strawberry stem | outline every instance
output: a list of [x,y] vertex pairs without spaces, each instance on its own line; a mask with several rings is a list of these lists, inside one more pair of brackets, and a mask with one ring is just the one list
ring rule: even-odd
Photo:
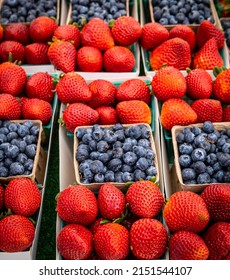
[[220,67],[214,67],[213,72],[214,76],[216,77],[222,72],[228,69],[224,66]]

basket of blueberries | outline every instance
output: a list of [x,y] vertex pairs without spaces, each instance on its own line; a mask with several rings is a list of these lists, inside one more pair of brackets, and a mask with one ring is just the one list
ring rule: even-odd
[[32,179],[34,182],[36,178],[36,171],[38,164],[40,154],[41,144],[42,123],[38,120],[21,120],[1,121],[0,119],[0,182],[8,182],[13,179],[17,177],[26,177]]
[[185,24],[192,28],[195,32],[202,20],[208,20],[216,26],[217,22],[216,19],[216,15],[215,6],[213,0],[178,0],[180,1],[172,0],[149,0],[149,5],[150,17],[152,22],[157,22],[163,25],[168,29],[170,29],[179,24]]
[[94,191],[98,190],[100,186],[106,182],[112,183],[119,188],[124,187],[127,182],[130,182],[142,180],[153,180],[157,183],[159,181],[158,164],[154,140],[150,126],[146,124],[130,124],[100,125],[96,124],[92,126],[80,127],[76,127],[74,134],[74,167],[76,180],[77,184],[86,186]]
[[198,192],[202,191],[206,186],[215,183],[223,183],[227,184],[230,183],[230,122],[213,123],[209,121],[203,123],[184,126],[174,126],[172,129],[172,135],[174,154],[175,158],[174,163],[178,185],[183,189]]

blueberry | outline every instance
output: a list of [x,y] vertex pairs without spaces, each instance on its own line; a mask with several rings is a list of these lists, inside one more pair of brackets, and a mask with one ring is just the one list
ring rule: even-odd
[[96,158],[105,164],[110,160],[109,154],[107,153],[99,153],[99,156]]
[[126,172],[130,173],[133,172],[133,167],[129,165],[125,164],[123,164],[121,170],[122,172]]
[[150,160],[154,160],[155,156],[155,154],[153,150],[149,149],[147,149],[146,153],[146,157],[145,155],[146,159]]
[[123,149],[121,148],[115,148],[112,150],[113,158],[117,158],[122,159],[123,155]]
[[217,146],[219,149],[223,149],[222,148],[226,142],[226,137],[223,137],[226,135],[222,135],[217,141]]
[[0,134],[8,135],[7,134],[9,133],[9,129],[5,127],[1,127],[0,130]]
[[191,130],[191,132],[195,134],[195,136],[196,136],[200,135],[202,131],[201,130],[199,127],[194,126]]
[[217,159],[221,166],[226,167],[230,165],[230,154],[219,152],[215,155],[217,155]]
[[24,167],[21,163],[17,162],[13,162],[10,166],[9,170],[9,174],[13,176],[18,175],[22,175],[24,172]]
[[143,147],[146,148],[150,148],[150,141],[146,139],[142,139],[138,140],[138,145]]
[[7,142],[7,136],[4,134],[0,134],[0,144],[1,144],[5,142]]
[[132,144],[127,142],[126,141],[123,145],[123,147],[122,147],[124,152],[126,152],[124,153],[128,152],[132,150]]
[[184,143],[185,139],[184,141],[184,133],[181,132],[176,135],[176,139],[177,143],[182,144],[180,143]]
[[145,180],[146,176],[145,172],[139,169],[136,169],[133,174],[133,179],[134,181]]
[[114,125],[113,128],[114,131],[121,130],[125,129],[124,128],[122,124],[118,123]]
[[216,134],[215,133],[211,133],[207,135],[207,138],[210,143],[216,143],[218,138]]
[[206,151],[202,148],[198,148],[194,149],[191,155],[192,160],[195,161],[205,161],[207,156],[207,155]]
[[158,9],[154,11],[154,18],[156,22],[159,22],[161,19],[162,13],[161,9]]
[[91,140],[88,145],[89,149],[89,151],[93,151],[97,150],[97,142],[95,140]]
[[5,143],[0,144],[0,150],[3,150],[4,152],[8,150],[10,145],[11,144],[7,142],[3,142]]
[[23,139],[22,141],[18,141],[18,145],[17,145],[20,151],[21,152],[25,152],[27,145],[25,141]]
[[205,163],[201,161],[197,161],[193,163],[193,168],[197,174],[205,173],[207,168],[206,167]]
[[169,8],[170,14],[175,16],[178,12],[178,8],[177,5],[173,5]]
[[146,149],[144,147],[140,146],[133,146],[132,149],[132,151],[136,154],[138,158],[143,157],[146,155]]
[[203,131],[207,133],[213,133],[215,129],[211,121],[205,121],[203,124]]
[[37,142],[37,137],[33,135],[25,135],[27,136],[23,137],[23,141],[25,141],[27,145],[34,144],[38,143]]
[[105,178],[104,179],[104,175],[100,173],[99,173],[95,175],[94,178],[94,182],[97,183],[103,183]]
[[114,133],[115,132],[109,129],[107,129],[103,132],[105,132],[104,135],[103,140],[110,144],[115,143],[117,140],[117,135]]
[[122,175],[122,181],[125,182],[133,181],[133,174],[129,172],[123,172]]
[[142,157],[138,159],[136,163],[136,167],[141,170],[144,171],[149,167],[149,164],[146,158]]
[[181,173],[183,181],[192,180],[196,178],[196,174],[194,170],[195,169],[189,168],[184,168]]
[[150,138],[151,132],[148,127],[144,126],[141,128],[141,137],[145,139],[149,139]]
[[93,139],[97,141],[103,140],[102,139],[104,135],[104,131],[100,128],[97,128],[96,130],[95,128],[92,134]]
[[183,143],[185,144],[180,144],[179,146],[179,150],[180,154],[188,154],[188,155],[192,153],[193,149],[192,145],[190,144],[189,144]]
[[126,152],[123,156],[123,160],[125,164],[131,165],[135,165],[136,161],[137,161],[137,157],[135,153],[133,152]]
[[90,170],[95,174],[100,173],[104,173],[104,166],[103,162],[102,162],[99,160],[93,160],[90,165]]
[[94,173],[88,168],[86,168],[83,172],[83,178],[88,180],[89,182],[93,182],[92,181],[94,177]]
[[4,154],[3,150],[0,150],[0,163],[4,158],[5,157]]
[[222,147],[222,152],[225,153],[230,153],[230,143],[225,143]]
[[120,141],[116,141],[113,145],[113,148],[121,148],[123,145],[124,144]]
[[164,25],[168,25],[169,24],[169,20],[166,18],[162,17],[159,21],[160,24]]
[[17,132],[19,136],[23,138],[24,136],[25,138],[25,136],[30,134],[29,128],[26,126],[22,124],[21,123],[18,127]]
[[214,173],[214,170],[212,166],[207,166],[206,171],[211,177]]
[[115,182],[119,183],[123,183],[123,178],[122,180],[123,176],[123,173],[119,171],[117,173],[116,171],[114,175],[115,177]]
[[[84,146],[86,147],[83,147],[83,143],[82,145],[78,147],[76,154],[76,160],[80,162],[81,162],[89,157],[88,147],[85,145]],[[83,148],[80,148],[81,147]]]
[[122,161],[118,158],[115,158],[111,160],[108,162],[108,169],[114,171],[112,172],[116,172],[120,170],[121,170],[122,165]]
[[226,171],[228,172],[225,172],[223,180],[225,183],[229,183],[230,181],[230,171]]
[[105,175],[105,182],[115,182],[115,175],[113,171],[110,170],[106,172]]
[[217,162],[212,166],[215,173],[216,172],[217,172],[222,169],[222,168],[219,162]]
[[219,183],[223,183],[224,181],[224,175],[225,175],[223,170],[220,170],[216,172],[213,176],[213,178],[215,178]]
[[89,144],[92,139],[93,141],[92,135],[87,133],[83,135],[82,139],[82,143],[87,144]]
[[12,123],[10,124],[9,124],[8,128],[10,132],[17,132],[18,126],[16,123]]
[[76,135],[79,140],[81,140],[84,135],[85,135],[86,131],[86,129],[84,128],[78,128],[76,132]]
[[188,185],[197,184],[197,181],[194,179],[190,180],[183,181],[184,184]]
[[142,133],[140,126],[136,125],[131,127],[130,126],[129,134],[131,138],[133,138],[137,139],[137,140],[141,137]]
[[190,23],[193,23],[197,22],[200,14],[199,13],[197,10],[192,10],[192,9],[191,7],[191,11],[188,15],[188,16]]
[[86,160],[80,163],[79,168],[79,172],[82,173],[83,173],[85,169],[90,168],[90,163],[91,165],[92,160],[88,160],[90,159]]
[[9,172],[7,168],[3,166],[1,166],[0,169],[0,177],[7,177],[8,176]]
[[217,157],[215,153],[211,153],[207,155],[206,160],[207,163],[212,166],[217,162]]
[[23,165],[24,165],[28,158],[26,155],[27,154],[21,153],[19,153],[16,159],[16,161],[22,164]]
[[29,120],[27,121],[26,121],[22,124],[28,127],[29,129],[32,128],[33,124],[33,122]]
[[25,150],[25,154],[30,158],[33,159],[35,157],[37,148],[36,144],[31,144],[27,146]]
[[175,18],[175,17],[171,15],[169,19],[169,23],[170,25],[174,25],[178,24],[178,22]]
[[[13,162],[13,160],[9,158],[5,158],[4,162],[4,166],[7,168],[11,167],[10,166]],[[0,150],[0,152],[1,152],[1,151]]]
[[180,12],[176,14],[175,18],[178,22],[179,23],[183,23],[183,22],[185,18],[185,17],[184,13]]
[[14,145],[10,145],[6,148],[5,152],[5,156],[11,159],[16,158],[18,155],[20,151],[18,147]]
[[150,167],[146,169],[146,175],[148,176],[152,176],[150,177],[156,176],[157,172],[156,167],[152,165],[151,167],[150,165]]
[[200,184],[209,184],[211,182],[211,178],[209,174],[206,172],[205,173],[199,174],[197,177],[197,183]]
[[179,158],[179,163],[181,167],[188,167],[190,166],[192,161],[190,155],[184,154],[182,154]]
[[193,142],[195,138],[195,134],[191,132],[191,130],[187,131],[184,133],[184,141],[187,143],[192,143]]
[[109,143],[108,145],[107,141],[101,140],[97,143],[97,150],[102,153],[107,151],[109,148]]
[[115,133],[116,136],[118,141],[123,141],[125,138],[124,130],[123,129],[121,130],[116,130]]
[[35,136],[38,136],[39,132],[39,130],[40,130],[38,126],[34,125],[30,128],[30,133]]

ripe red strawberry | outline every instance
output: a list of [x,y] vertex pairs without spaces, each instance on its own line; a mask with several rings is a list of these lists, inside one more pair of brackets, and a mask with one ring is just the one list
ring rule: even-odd
[[4,198],[6,208],[11,210],[14,214],[16,214],[24,216],[29,216],[27,217],[34,215],[35,213],[39,208],[41,204],[41,194],[36,184],[31,179],[25,178],[18,178],[11,180],[8,184],[5,189]]
[[186,94],[192,99],[194,100],[199,99],[209,98],[211,96],[213,89],[213,85],[212,78],[209,74],[208,72],[203,69],[192,69],[194,70],[187,69],[188,75],[186,76],[187,90]]
[[31,245],[34,239],[35,233],[35,228],[32,222],[27,218],[23,216],[19,215],[9,215],[0,220],[0,250],[6,252],[20,252],[25,250],[29,248]]
[[110,183],[105,183],[100,187],[97,200],[98,202],[98,206],[99,212],[103,218],[112,220],[120,217],[123,212],[124,214],[126,202],[125,196],[120,189],[119,189],[112,184]]
[[195,101],[194,101],[191,106],[194,111],[196,112],[197,116],[197,122],[211,121],[212,122],[221,122],[223,113],[221,102],[219,100],[209,99],[199,99]]
[[150,181],[140,181],[138,182],[134,182],[128,189],[126,196],[127,203],[129,204],[129,208],[131,212],[132,213],[137,216],[143,218],[151,218],[155,217],[159,214],[163,207],[164,202],[164,198],[157,185]]
[[178,125],[186,125],[194,123],[196,123],[197,119],[197,115],[190,105],[183,100],[178,98],[171,98],[169,99],[163,103],[160,115],[160,120],[163,127],[168,130],[171,130],[173,126]]
[[103,57],[101,51],[94,47],[86,46],[81,48],[77,51],[76,58],[76,62],[77,70],[87,72],[99,72],[102,70],[103,62]]
[[150,53],[150,66],[151,70],[156,70],[161,69],[162,65],[166,64],[169,66],[173,66],[178,69],[180,70],[184,70],[189,67],[190,67],[191,61],[191,51],[188,42],[180,38],[173,38],[164,42]]
[[1,42],[4,36],[4,31],[2,25],[0,25],[0,42]]
[[0,211],[2,211],[4,207],[4,189],[2,185],[0,183]]
[[101,221],[102,221],[105,219],[101,217],[102,218],[98,218],[90,225],[89,229],[93,235],[96,233],[97,229],[103,225],[102,223],[101,225]]
[[61,191],[57,198],[56,210],[58,214],[62,220],[68,223],[73,223],[80,224],[85,226],[90,224],[96,219],[98,212],[98,207],[96,197],[94,193],[85,186],[77,185],[72,185]]
[[202,21],[197,30],[196,34],[197,44],[198,48],[201,48],[209,39],[213,38],[216,40],[218,48],[219,49],[223,48],[225,39],[224,36],[224,32],[216,27],[214,24],[207,20],[203,20],[205,21]]
[[108,125],[115,124],[119,122],[118,115],[116,109],[110,106],[102,106],[95,109],[98,113],[99,114],[99,118],[97,122],[98,124],[103,125]]
[[230,223],[224,222],[218,222],[213,224],[208,228],[204,234],[203,238],[209,250],[209,260],[225,260],[229,259],[230,247]]
[[55,30],[53,35],[54,39],[53,37],[54,41],[56,39],[68,41],[72,41],[76,49],[78,49],[80,46],[80,32],[76,25],[70,24],[65,24],[58,26]]
[[137,100],[141,100],[148,104],[150,103],[150,97],[151,99],[150,90],[147,84],[142,80],[135,78],[131,79],[130,79],[124,82],[118,86],[116,94],[116,99],[119,101]]
[[224,62],[219,52],[217,44],[214,38],[211,38],[200,48],[198,52],[195,53],[193,61],[193,68],[200,68],[206,70],[212,70],[215,66],[220,67],[224,65]]
[[222,221],[226,222],[230,222],[230,186],[226,184],[213,184],[208,186],[202,191],[201,196],[206,204],[210,215],[210,220],[215,222]]
[[23,91],[27,80],[26,72],[25,71],[22,67],[11,62],[5,62],[1,64],[0,65],[0,92],[4,93],[8,93],[15,96],[19,96]]
[[196,35],[192,28],[188,26],[183,24],[179,24],[172,28],[169,32],[169,37],[170,39],[175,38],[177,37],[182,39],[186,41],[187,41],[190,46],[191,51],[192,53],[196,46]]
[[48,50],[48,56],[51,63],[52,64],[53,64],[55,68],[62,71],[66,73],[68,72],[72,72],[75,70],[76,58],[76,50],[74,46],[74,45],[67,41],[58,41],[58,40],[53,42],[50,46]]
[[171,232],[175,232],[183,230],[189,231],[197,233],[203,230],[207,225],[210,219],[210,216],[206,205],[203,199],[196,193],[189,191],[178,191],[171,195],[165,205],[163,212],[163,216],[168,227]]
[[179,231],[171,236],[169,243],[169,246],[170,260],[205,260],[207,259],[209,255],[209,251],[202,238],[198,235],[192,232],[186,231]]
[[58,234],[57,239],[57,248],[61,255],[67,260],[88,260],[93,250],[93,239],[92,234],[88,229],[81,225],[75,224],[71,224],[64,226]]
[[129,250],[129,233],[127,229],[123,226],[119,224],[115,223],[107,223],[97,229],[96,233],[94,235],[94,245],[95,251],[98,257],[102,260],[120,260],[124,259],[128,256]]
[[143,123],[151,124],[151,111],[149,107],[144,101],[138,100],[132,100],[128,101],[123,101],[118,103],[116,107],[117,112],[118,116],[119,119],[122,124]]
[[113,39],[111,31],[109,27],[102,19],[98,18],[94,18],[89,21],[89,22],[85,24],[81,32],[81,45],[84,46],[91,46],[99,49],[100,50],[104,51],[114,46],[114,39]]
[[81,103],[74,103],[72,104],[68,105],[63,114],[63,119],[62,124],[65,125],[67,130],[73,133],[76,127],[79,126],[83,126],[92,125],[96,123],[99,117],[99,115],[97,111],[86,105]]
[[103,106],[107,106],[114,105],[115,103],[116,92],[117,90],[115,86],[112,82],[105,80],[101,79],[97,79],[89,83],[89,88],[92,93],[92,97],[90,101],[86,103],[89,105],[89,106],[95,109],[95,108]]
[[6,94],[2,93],[1,95],[0,93],[0,119],[3,120],[8,120],[6,119],[12,120],[16,120],[20,119],[21,115],[21,107],[20,103],[17,98],[13,96],[10,94]]
[[[223,103],[230,103],[229,91],[230,89],[230,77],[229,79],[230,73],[230,69],[225,69],[217,75],[213,86],[213,93],[215,97]],[[214,69],[214,75],[216,70],[220,70],[217,68]]]
[[26,45],[30,43],[29,31],[28,27],[23,23],[11,23],[7,25],[6,25],[4,33],[4,40],[9,41],[15,41],[21,43],[22,45]]
[[130,247],[134,255],[139,259],[151,260],[160,258],[166,250],[167,240],[168,239],[167,234],[166,228],[164,227],[162,223],[155,219],[143,218],[135,221],[131,227],[130,232]]
[[113,37],[116,44],[117,45],[123,46],[127,46],[127,47],[138,41],[142,33],[142,29],[140,23],[134,18],[130,16],[122,16],[120,17],[119,17],[115,20],[111,30],[112,34]]
[[30,98],[36,98],[44,100],[48,102],[50,102],[52,101],[54,97],[54,93],[55,87],[54,85],[52,76],[50,74],[43,72],[38,72],[29,77],[26,84],[26,95]]
[[4,62],[9,61],[9,60],[13,62],[15,61],[19,61],[22,63],[24,63],[25,57],[25,50],[24,46],[20,43],[15,41],[5,41],[0,44],[0,59]]
[[61,76],[58,83],[57,84],[56,89],[57,95],[60,101],[64,103],[65,103],[86,102],[92,99],[92,93],[89,88],[89,87],[83,77],[78,74],[74,72],[69,72]]
[[24,101],[22,107],[22,115],[23,119],[36,120],[40,120],[42,121],[42,125],[46,125],[50,120],[52,116],[52,107],[50,103],[46,101],[36,98],[32,98]]
[[39,42],[31,44],[25,46],[25,59],[27,64],[41,65],[44,64],[50,64],[48,53],[49,45],[46,43]]
[[41,16],[36,18],[30,23],[29,30],[29,35],[33,42],[46,42],[51,41],[55,30],[58,26],[55,20],[45,16]]
[[159,101],[165,101],[169,99],[170,98],[180,98],[185,95],[186,91],[186,82],[185,78],[181,72],[176,68],[172,66],[167,67],[167,66],[159,69],[153,77],[151,82],[153,93]]
[[230,106],[226,106],[228,107],[223,108],[223,116],[222,121],[225,122],[229,122],[230,120]]
[[152,23],[146,23],[142,28],[142,34],[140,38],[140,43],[142,47],[143,48],[149,50],[153,50],[164,42],[169,39],[169,32],[164,26],[159,23],[155,22],[150,22]]
[[121,46],[115,46],[105,51],[105,52],[103,56],[103,66],[105,71],[110,72],[130,72],[134,69],[135,65],[135,57],[131,50],[125,47]]

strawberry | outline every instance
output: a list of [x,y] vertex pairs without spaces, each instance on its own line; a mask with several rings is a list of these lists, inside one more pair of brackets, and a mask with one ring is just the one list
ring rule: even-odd
[[103,225],[102,223],[101,225],[101,221],[102,221],[105,219],[101,217],[99,218],[98,218],[90,225],[89,229],[93,235],[96,233],[97,229]]
[[73,44],[67,41],[60,41],[58,40],[53,42],[50,46],[48,50],[48,56],[51,63],[52,64],[53,64],[55,68],[62,71],[63,72],[72,72],[75,70],[76,58],[76,50]]
[[178,98],[171,98],[169,99],[163,103],[160,115],[160,120],[163,127],[168,130],[171,130],[174,125],[186,125],[194,123],[196,123],[197,119],[197,115],[190,105],[183,100]]
[[164,227],[162,223],[155,219],[143,218],[134,222],[131,227],[130,232],[130,247],[134,255],[139,259],[151,260],[160,258],[166,250],[167,240],[168,239],[167,234],[166,228]]
[[173,66],[178,69],[181,70],[185,69],[189,67],[190,67],[191,61],[191,51],[188,42],[180,38],[173,38],[164,42],[156,48],[150,53],[150,59],[149,57],[150,66],[151,70],[157,70],[161,68],[163,64],[167,64],[169,66]]
[[209,21],[207,20],[203,20],[205,21],[202,21],[197,30],[196,35],[197,44],[198,48],[201,48],[209,39],[213,38],[216,40],[218,48],[219,49],[223,48],[225,39],[223,31],[219,29]]
[[199,99],[209,98],[211,96],[213,89],[213,85],[212,78],[209,74],[208,72],[203,69],[192,69],[194,70],[187,69],[188,75],[186,76],[187,90],[186,94],[192,99],[194,100]]
[[140,39],[140,43],[142,47],[143,48],[147,50],[153,50],[164,42],[169,39],[169,32],[164,26],[159,23],[155,22],[150,22],[152,23],[146,23],[142,28],[142,33]]
[[41,204],[41,195],[39,190],[36,184],[31,179],[25,178],[17,178],[12,180],[8,183],[8,184],[5,189],[4,199],[6,208],[11,210],[14,214],[16,214],[24,216],[29,216],[27,217],[34,215],[35,213],[39,208]]
[[209,260],[225,260],[229,259],[230,249],[230,223],[224,222],[217,222],[213,224],[212,224],[206,231],[203,236],[204,241],[209,250]]
[[4,207],[4,189],[2,185],[0,183],[0,211],[2,211]]
[[194,111],[196,112],[197,116],[197,122],[198,122],[202,123],[206,121],[217,122],[221,122],[223,113],[221,102],[219,100],[209,99],[199,99],[195,101],[194,101],[191,106]]
[[15,96],[19,96],[23,91],[27,80],[26,72],[25,71],[22,67],[11,62],[5,62],[1,64],[0,65],[0,92],[4,93],[8,93]]
[[197,233],[203,230],[207,225],[210,219],[210,216],[206,205],[203,199],[196,193],[189,191],[178,191],[170,196],[164,208],[163,212],[163,216],[168,227],[171,232],[175,232],[183,230],[189,231]]
[[135,57],[131,50],[125,47],[121,46],[115,46],[105,51],[105,52],[103,56],[103,66],[105,71],[108,72],[132,72],[135,66]]
[[[229,79],[230,73],[230,69],[224,69],[224,70],[217,75],[213,86],[213,93],[216,99],[220,100],[223,103],[230,103],[229,91],[230,89],[230,77]],[[214,71],[215,76],[216,74],[215,70],[219,70],[221,71],[221,69],[215,68]]]
[[210,220],[216,222],[222,221],[225,222],[230,222],[230,186],[226,184],[213,184],[208,186],[202,191],[201,196],[206,204],[210,215]]
[[42,121],[42,125],[46,125],[50,120],[52,116],[52,107],[50,103],[46,101],[36,98],[32,98],[24,101],[22,107],[22,115],[23,119],[36,120],[40,120]]
[[68,223],[73,223],[80,224],[85,226],[90,224],[96,219],[98,212],[98,207],[96,198],[94,193],[90,190],[84,186],[78,185],[72,185],[61,191],[57,198],[56,210],[60,218],[64,221]]
[[31,245],[34,239],[35,233],[35,228],[32,222],[27,218],[23,216],[19,215],[9,215],[0,220],[0,251],[9,252],[21,252],[29,248]]
[[89,22],[85,24],[81,32],[81,45],[84,46],[89,46],[97,48],[100,50],[104,51],[114,46],[114,39],[113,39],[111,31],[109,27],[102,19],[98,18],[94,18],[89,21]]
[[76,25],[70,24],[64,24],[62,25],[57,27],[54,32],[53,36],[53,40],[60,39],[58,40],[72,41],[75,48],[78,49],[80,46],[80,32]]
[[26,85],[26,95],[30,98],[36,98],[44,100],[48,102],[50,102],[52,101],[54,97],[54,93],[55,87],[53,83],[53,79],[51,75],[47,73],[43,72],[37,72],[28,78]]
[[64,112],[63,115],[62,125],[65,125],[67,130],[73,133],[76,127],[79,126],[83,126],[92,125],[96,123],[99,117],[99,115],[97,111],[86,105],[81,103],[75,103],[68,105]]
[[223,114],[222,121],[225,122],[229,122],[230,120],[230,106],[226,106],[228,107],[223,108]]
[[27,64],[41,65],[42,64],[50,64],[48,53],[49,45],[45,43],[39,42],[35,43],[33,43],[26,46],[25,47],[25,59]]
[[179,24],[175,26],[169,31],[169,37],[170,39],[175,38],[180,38],[188,42],[189,46],[190,46],[191,52],[193,52],[196,46],[196,35],[192,28],[186,25],[182,24]]
[[93,250],[93,239],[92,234],[88,229],[81,225],[75,224],[71,224],[64,226],[58,234],[57,239],[57,248],[61,255],[67,260],[88,260]]
[[0,93],[0,119],[3,120],[8,120],[6,119],[12,120],[16,120],[20,119],[21,115],[21,107],[20,103],[17,98],[13,96],[10,94],[6,94],[2,93],[1,95]]
[[206,70],[212,70],[215,66],[220,67],[224,65],[224,62],[218,50],[218,47],[215,39],[213,38],[211,38],[200,48],[198,52],[195,53],[193,61],[193,68],[200,68]]
[[151,218],[155,217],[159,214],[163,207],[164,202],[164,198],[157,185],[150,181],[138,181],[140,182],[135,182],[129,187],[127,192],[126,195],[126,199],[129,206],[130,211],[135,215],[142,218]]
[[60,101],[64,103],[65,103],[86,102],[92,99],[92,93],[89,88],[89,87],[83,77],[78,74],[74,72],[70,72],[60,76],[59,82],[57,84],[56,89],[57,95]]
[[123,101],[118,103],[116,107],[117,112],[118,116],[119,119],[122,124],[143,123],[151,124],[151,111],[149,107],[144,101],[138,100],[132,100],[128,101]]
[[99,118],[97,122],[98,124],[103,125],[108,125],[115,124],[119,122],[118,115],[116,109],[110,106],[102,106],[95,109],[98,113],[99,114]]
[[99,72],[102,70],[103,62],[103,57],[101,51],[94,47],[87,46],[80,48],[77,52],[76,57],[76,61],[77,69],[81,71],[88,72]]
[[55,20],[50,18],[46,16],[40,16],[36,18],[30,23],[29,30],[29,35],[33,42],[46,42],[51,41],[53,36],[54,32],[58,26]]
[[4,31],[2,25],[0,25],[0,42],[1,42],[4,36]]
[[116,45],[125,46],[127,47],[138,41],[142,33],[142,29],[140,23],[134,18],[130,16],[122,16],[120,17],[119,17],[115,20],[111,30]]
[[150,103],[150,97],[151,99],[150,90],[147,84],[143,81],[139,79],[135,78],[131,79],[129,79],[118,86],[116,93],[116,99],[119,101],[137,100],[141,100],[148,104]]
[[98,257],[102,260],[120,260],[124,259],[128,256],[129,250],[129,233],[127,229],[123,226],[119,224],[115,223],[108,223],[101,226],[99,227],[94,235],[94,245],[95,251]]
[[0,57],[3,62],[9,61],[10,60],[14,62],[15,61],[19,61],[22,63],[24,63],[25,57],[25,49],[23,45],[22,44],[15,41],[5,41],[0,44]]
[[19,23],[11,23],[7,25],[6,24],[4,37],[5,41],[15,41],[21,43],[22,45],[26,45],[30,43],[29,30],[26,24],[17,22]]
[[192,232],[186,231],[179,231],[172,235],[169,242],[169,246],[170,260],[205,260],[207,259],[209,255],[209,251],[202,238],[198,235]]
[[89,83],[89,88],[92,93],[92,97],[90,101],[86,103],[89,105],[89,106],[95,109],[95,108],[103,106],[107,106],[114,105],[115,103],[116,92],[117,90],[115,86],[112,82],[105,80],[101,79],[97,79]]
[[122,191],[115,187],[113,184],[109,183],[105,183],[100,187],[97,200],[98,202],[98,206],[99,212],[103,218],[112,220],[120,217],[123,212],[124,214],[126,201],[125,196],[122,192]]
[[186,89],[186,82],[185,78],[181,72],[176,68],[172,66],[167,66],[159,69],[153,77],[151,82],[153,93],[159,101],[165,101],[169,99],[170,98],[180,98],[185,95]]

